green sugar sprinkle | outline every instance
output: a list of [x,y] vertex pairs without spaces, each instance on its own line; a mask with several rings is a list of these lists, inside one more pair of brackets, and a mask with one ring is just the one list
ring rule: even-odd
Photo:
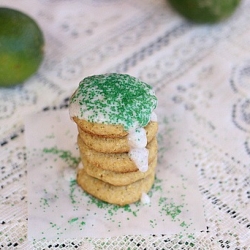
[[174,221],[178,215],[182,212],[183,205],[177,205],[172,202],[168,203],[166,197],[161,197],[158,204],[161,209],[160,213],[163,214],[170,216]]
[[74,218],[73,218],[68,221],[69,224],[70,222],[70,224],[78,220],[78,217]]
[[72,180],[71,182],[70,180],[70,192],[69,196],[72,204],[75,204],[76,203],[76,199],[74,198],[76,198],[74,194],[74,192],[77,187],[77,181],[76,180]]
[[75,116],[79,118],[82,118],[90,122],[119,125],[123,125],[125,130],[128,130],[133,127],[145,127],[150,120],[151,114],[157,105],[157,99],[151,86],[131,76],[124,74],[110,73],[112,74],[96,75],[85,78],[81,81],[78,88],[70,100],[70,113],[71,117]]
[[41,205],[45,208],[45,207],[49,207],[49,204],[47,199],[43,198],[41,198],[40,201]]
[[45,153],[50,153],[56,155],[57,155],[71,166],[74,166],[78,164],[80,160],[78,157],[74,157],[70,151],[62,150],[61,150],[56,147],[51,147],[53,148],[44,148],[43,151]]
[[154,193],[158,191],[160,192],[164,191],[162,189],[162,180],[161,180],[155,176],[155,180],[153,185],[151,189],[148,193],[149,197],[152,198],[153,194]]

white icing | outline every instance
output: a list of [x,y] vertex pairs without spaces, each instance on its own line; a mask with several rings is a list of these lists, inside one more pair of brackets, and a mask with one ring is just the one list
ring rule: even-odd
[[149,90],[150,95],[156,96],[155,95],[155,91],[152,89]]
[[74,102],[70,104],[69,107],[69,114],[71,118],[76,117],[78,116],[80,107],[79,106],[78,102]]
[[[144,127],[150,119],[150,115],[153,109],[155,109],[157,105],[157,100],[153,89],[148,85],[135,78],[125,74],[120,74],[112,73],[114,74],[95,75],[84,78],[80,83],[78,88],[70,99],[69,109],[70,117],[74,117],[96,123],[123,125],[126,131],[133,127]],[[139,123],[139,126],[135,123]]]
[[150,198],[146,193],[142,193],[141,198],[142,199],[140,199],[143,204],[149,204],[150,202]]
[[157,114],[154,112],[152,112],[151,115],[151,121],[153,122],[157,122],[158,118],[157,120]]
[[144,128],[137,128],[135,129],[130,129],[129,132],[128,137],[128,141],[130,148],[145,148],[147,144],[147,141],[146,132]]
[[131,148],[128,154],[130,158],[131,159],[133,160],[140,172],[146,172],[148,169],[148,156],[149,154],[148,149],[144,148]]
[[[146,130],[143,128],[138,127],[134,127],[129,130],[128,138],[128,142],[130,147],[129,156],[134,162],[139,170],[140,171],[145,173],[148,169],[148,157],[149,153],[147,148],[146,150],[147,143]],[[152,112],[150,117],[151,121],[156,122],[157,122],[157,116],[155,112]]]
[[[77,117],[80,119],[88,120],[89,117],[95,117],[95,122],[98,123],[106,123],[107,121],[107,114],[112,113],[115,115],[116,113],[113,109],[112,111],[111,103],[110,105],[103,108],[103,114],[102,112],[98,112],[98,115],[94,109],[88,109],[86,105],[83,102],[80,106],[81,99],[82,98],[78,97],[75,102],[70,103],[69,108],[69,113],[71,120],[73,117]],[[100,100],[98,101],[104,100],[104,97],[102,95],[98,94],[96,94],[96,96],[91,100],[93,101],[95,101]],[[118,115],[119,115],[118,111],[117,114]]]

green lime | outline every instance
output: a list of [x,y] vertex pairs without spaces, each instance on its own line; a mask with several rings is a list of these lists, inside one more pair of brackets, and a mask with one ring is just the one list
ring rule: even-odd
[[28,78],[37,71],[43,59],[44,51],[43,52],[44,44],[44,38],[42,32],[36,22],[31,18],[25,14],[19,11],[13,9],[7,8],[0,8],[0,78],[0,86],[9,86],[17,84],[22,82]]
[[173,7],[175,9],[182,15],[189,20],[198,23],[215,23],[223,20],[229,17],[235,10],[241,1],[242,0],[169,0],[170,3]]

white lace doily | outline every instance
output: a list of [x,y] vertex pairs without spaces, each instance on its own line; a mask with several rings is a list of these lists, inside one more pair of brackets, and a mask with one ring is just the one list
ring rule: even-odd
[[[189,23],[174,12],[165,0],[157,1],[144,1],[98,0],[94,1],[66,0],[59,1],[55,0],[0,0],[0,5],[11,7],[24,11],[35,19],[43,30],[46,42],[45,51],[45,59],[37,74],[21,85],[11,88],[0,88],[0,198],[0,249],[232,249],[236,250],[249,249],[250,243],[250,123],[250,1],[245,0],[231,18],[219,24],[213,25],[196,25]],[[108,238],[97,238],[85,237],[76,239],[50,240],[46,239],[29,241],[27,237],[28,225],[27,163],[24,122],[26,116],[37,113],[55,110],[67,110],[70,96],[80,80],[86,76],[107,72],[117,72],[131,74],[152,85],[164,104],[160,106],[162,112],[166,111],[166,121],[161,116],[160,121],[168,122],[170,127],[163,132],[171,139],[171,130],[174,126],[176,117],[168,114],[182,114],[187,124],[183,126],[188,136],[187,150],[192,152],[196,172],[206,220],[206,230],[190,233],[185,231],[171,235],[166,234],[142,236],[129,234]],[[163,134],[159,133],[159,141]]]

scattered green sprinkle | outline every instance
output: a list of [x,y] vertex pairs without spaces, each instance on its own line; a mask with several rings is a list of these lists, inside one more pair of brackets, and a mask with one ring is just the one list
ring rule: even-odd
[[78,220],[78,217],[74,218],[72,218],[72,219],[67,222],[70,223],[70,224]]
[[61,150],[56,147],[51,147],[53,148],[44,148],[43,151],[45,153],[50,153],[56,155],[57,155],[71,166],[76,166],[79,162],[80,161],[79,157],[74,157],[70,151],[62,150]]
[[184,221],[179,225],[182,227],[187,227],[187,225]]
[[47,199],[43,198],[42,199],[41,197],[40,202],[43,207],[49,207],[49,204]]
[[77,203],[76,202],[74,192],[77,186],[77,184],[76,180],[71,180],[70,183],[70,194],[69,194],[72,205],[73,204]]

